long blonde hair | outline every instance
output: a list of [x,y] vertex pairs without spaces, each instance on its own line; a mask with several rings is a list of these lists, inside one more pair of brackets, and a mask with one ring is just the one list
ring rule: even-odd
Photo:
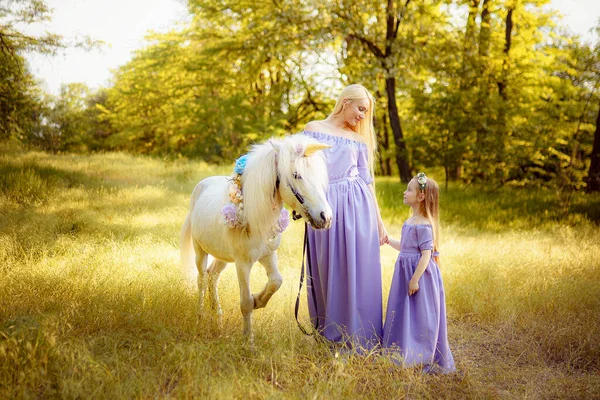
[[374,179],[374,162],[377,151],[377,141],[374,128],[373,119],[375,111],[375,99],[365,87],[359,84],[352,84],[345,87],[340,94],[331,115],[338,115],[342,113],[344,104],[342,100],[346,99],[350,102],[356,100],[368,99],[370,104],[364,118],[355,126],[349,128],[364,138],[368,149],[368,158],[369,168]]
[[[423,193],[425,197],[423,201],[419,205],[419,213],[428,220],[432,227],[434,247],[433,251],[439,251],[439,237],[440,239],[439,228],[440,225],[439,220],[439,187],[436,181],[431,178],[427,177],[426,180],[425,190],[421,190],[420,185],[418,188],[419,193]],[[436,262],[439,262],[439,258],[435,256]],[[416,175],[413,179],[419,179]]]

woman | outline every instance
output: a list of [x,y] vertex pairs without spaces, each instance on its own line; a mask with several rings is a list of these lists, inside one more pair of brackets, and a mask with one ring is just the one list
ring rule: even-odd
[[376,138],[373,126],[374,98],[362,85],[348,85],[341,93],[332,113],[325,120],[308,122],[303,133],[332,146],[324,151],[328,166],[329,186],[327,197],[333,213],[332,225],[329,230],[314,230],[308,227],[308,252],[309,272],[312,276],[308,290],[308,301],[310,315],[320,333],[327,339],[356,348],[369,349],[379,344],[382,336],[382,295],[380,253],[379,246],[387,242],[387,233],[382,222],[373,186],[373,167],[376,148]]

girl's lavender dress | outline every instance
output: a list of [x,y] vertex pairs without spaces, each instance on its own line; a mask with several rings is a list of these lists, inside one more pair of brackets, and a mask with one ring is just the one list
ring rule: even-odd
[[328,168],[329,186],[327,197],[332,210],[332,224],[329,230],[315,230],[308,228],[308,260],[313,277],[308,279],[308,302],[311,319],[317,323],[317,328],[324,337],[332,341],[343,343],[354,348],[368,349],[380,344],[382,332],[382,291],[380,257],[377,215],[374,201],[367,185],[373,181],[368,166],[366,144],[352,140],[319,132],[302,132],[332,147],[324,150]]
[[423,365],[426,371],[452,372],[455,368],[447,337],[446,309],[444,289],[439,268],[433,257],[437,252],[433,254],[425,271],[419,281],[419,290],[411,296],[408,295],[408,285],[421,257],[421,250],[433,250],[433,240],[432,227],[428,225],[410,225],[405,223],[402,228],[401,250],[396,263],[389,296],[384,330],[383,345],[387,352],[408,366]]

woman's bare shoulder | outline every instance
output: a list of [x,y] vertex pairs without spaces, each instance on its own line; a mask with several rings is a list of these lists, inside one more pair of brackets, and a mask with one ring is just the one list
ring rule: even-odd
[[318,132],[323,131],[324,127],[323,126],[323,121],[317,120],[313,121],[311,121],[306,124],[305,129],[307,131],[313,131]]
[[315,121],[311,121],[307,123],[304,130],[307,131],[318,132],[333,136],[340,137],[347,139],[353,140],[357,142],[365,143],[364,138],[360,135],[351,130],[347,129],[340,129],[330,125],[324,120],[317,120]]

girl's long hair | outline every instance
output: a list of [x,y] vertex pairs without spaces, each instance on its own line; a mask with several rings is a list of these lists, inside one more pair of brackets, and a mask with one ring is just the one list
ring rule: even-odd
[[[432,227],[434,247],[433,252],[439,251],[439,244],[440,232],[439,225],[440,227],[439,218],[439,187],[436,181],[431,178],[427,177],[425,189],[423,192],[418,186],[419,193],[424,193],[425,197],[419,206],[419,213],[428,220]],[[435,256],[434,259],[439,265],[439,256]],[[417,179],[416,175],[413,179]]]
[[343,100],[347,98],[350,102],[356,100],[368,99],[370,104],[364,118],[354,127],[349,127],[355,132],[363,137],[366,143],[368,150],[368,161],[371,174],[374,178],[374,162],[377,151],[377,139],[375,133],[373,121],[375,113],[375,99],[365,87],[359,84],[353,84],[345,87],[340,94],[332,113],[332,115],[340,115],[343,111]]

